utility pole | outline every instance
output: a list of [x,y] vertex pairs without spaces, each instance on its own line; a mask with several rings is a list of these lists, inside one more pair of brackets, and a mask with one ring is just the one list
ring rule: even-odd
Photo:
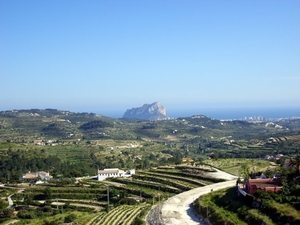
[[208,205],[207,207],[207,219],[208,217]]
[[141,190],[140,193],[140,198],[139,203],[141,203],[142,199],[141,194]]
[[97,164],[95,164],[95,165],[97,169],[96,173],[97,179],[98,177],[99,169]]
[[109,185],[107,188],[107,209],[109,212]]
[[159,188],[159,205],[160,203],[160,186]]

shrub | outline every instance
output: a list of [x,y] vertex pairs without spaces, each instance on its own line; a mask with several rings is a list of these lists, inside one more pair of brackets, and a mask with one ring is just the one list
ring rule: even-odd
[[4,200],[0,199],[0,209],[2,209],[6,207],[7,205],[7,204]]
[[77,218],[75,214],[69,214],[69,215],[65,217],[64,222],[66,223],[70,223],[74,221],[75,219],[76,221],[76,217]]
[[20,210],[17,215],[19,218],[26,219],[34,219],[36,217],[35,212],[27,210]]
[[141,218],[135,218],[132,223],[132,225],[144,225],[145,224],[145,220],[144,222]]
[[43,223],[43,225],[57,225],[61,224],[61,221],[56,220],[52,221],[50,221],[44,220]]
[[2,211],[4,216],[5,217],[9,218],[13,216],[13,214],[14,210],[10,208],[7,208]]
[[268,200],[272,199],[272,198],[271,194],[267,193],[266,191],[260,190],[256,190],[253,195],[257,198],[263,200],[263,199]]
[[137,204],[137,201],[135,199],[131,198],[125,198],[121,199],[119,203],[122,205],[122,204],[133,205]]

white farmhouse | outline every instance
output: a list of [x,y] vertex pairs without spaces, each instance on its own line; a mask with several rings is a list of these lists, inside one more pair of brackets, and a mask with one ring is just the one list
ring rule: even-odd
[[41,172],[30,172],[23,174],[22,175],[19,179],[22,180],[30,182],[31,181],[36,181],[38,180],[47,181],[53,178],[49,173],[50,172],[39,171]]
[[109,177],[123,177],[125,173],[124,171],[117,168],[108,168],[110,169],[98,170],[98,179],[99,181],[104,180]]

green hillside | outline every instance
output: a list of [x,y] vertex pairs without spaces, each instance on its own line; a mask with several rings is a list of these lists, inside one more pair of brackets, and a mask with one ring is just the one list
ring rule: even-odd
[[0,111],[0,152],[1,158],[0,173],[3,183],[9,177],[13,180],[17,180],[20,175],[27,171],[46,170],[55,175],[73,176],[94,175],[97,168],[116,167],[125,169],[136,168],[146,168],[171,164],[179,164],[184,157],[192,158],[196,163],[206,159],[231,158],[264,158],[267,154],[275,157],[270,160],[279,163],[275,156],[280,153],[286,158],[298,154],[300,147],[300,119],[277,121],[273,123],[250,123],[243,121],[221,121],[200,115],[196,116],[166,120],[152,121],[129,119],[115,119],[91,113],[77,113],[53,109],[33,109],[29,110]]
[[[212,172],[212,166],[216,167],[233,174],[254,176],[262,171],[268,174],[279,169],[284,160],[300,153],[300,119],[281,120],[274,122],[249,123],[244,121],[222,121],[199,115],[190,117],[153,121],[130,119],[115,119],[91,113],[77,113],[53,109],[33,110],[0,111],[0,182],[15,188],[22,182],[18,178],[24,173],[30,171],[49,171],[54,179],[46,186],[28,185],[23,193],[17,193],[19,189],[1,189],[1,198],[6,199],[9,194],[15,193],[14,200],[21,205],[26,204],[39,209],[24,208],[18,209],[19,224],[58,224],[69,221],[75,221],[82,224],[144,224],[143,219],[151,206],[179,193],[195,188],[222,181],[203,175],[207,172]],[[75,177],[95,176],[98,169],[106,168],[135,169],[139,172],[130,179],[113,178],[106,183],[93,180],[76,181]],[[263,215],[257,210],[251,210],[251,219],[245,219],[246,215],[232,213],[230,209],[220,209],[219,215],[229,215],[233,221],[249,221],[255,217],[259,221],[272,224],[270,217]],[[1,201],[3,218],[0,222],[7,221],[11,216],[11,210],[4,210],[8,202]],[[223,202],[212,196],[213,200],[207,197],[213,207],[209,210],[216,210]],[[61,207],[53,205],[53,199],[61,199]],[[280,205],[273,204],[277,211],[282,213]],[[299,217],[291,215],[289,220],[298,221]],[[108,186],[111,194],[107,195]],[[110,206],[106,201],[109,196]]]

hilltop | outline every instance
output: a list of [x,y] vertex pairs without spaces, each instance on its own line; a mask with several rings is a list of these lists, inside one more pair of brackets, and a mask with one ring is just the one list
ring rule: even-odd
[[90,149],[103,149],[129,145],[140,146],[136,148],[136,155],[146,155],[148,158],[150,153],[156,152],[168,158],[175,155],[183,157],[204,158],[213,156],[224,157],[247,157],[254,158],[283,153],[296,154],[299,145],[300,119],[285,119],[271,123],[269,122],[252,123],[245,121],[221,121],[202,115],[196,115],[189,117],[180,117],[175,119],[159,120],[152,121],[129,118],[116,119],[92,113],[77,113],[68,111],[53,109],[31,109],[29,110],[22,110],[4,111],[0,112],[0,142],[11,143],[20,143],[24,145],[35,145],[56,146],[69,145],[82,146],[86,149],[87,143]]
[[167,116],[165,107],[159,102],[155,102],[151,104],[145,104],[141,107],[140,107],[129,109],[124,113],[123,118],[132,118],[144,120],[158,120],[167,119]]
[[[299,131],[299,119],[288,119],[272,122],[250,123],[246,121],[221,121],[202,115],[196,115],[189,117],[180,117],[175,119],[159,120],[144,120],[133,118],[126,118],[116,119],[92,113],[77,113],[63,110],[51,109],[31,109],[27,110],[0,111],[0,141],[32,141],[38,139],[48,138],[65,139],[84,139],[95,140],[99,139],[128,140],[148,140],[186,142],[198,142],[204,139],[212,140],[220,138],[227,139],[240,139],[262,137],[269,138],[274,135],[279,134],[284,134]],[[159,104],[144,106],[144,108],[161,108]],[[137,108],[132,111],[139,111]]]

